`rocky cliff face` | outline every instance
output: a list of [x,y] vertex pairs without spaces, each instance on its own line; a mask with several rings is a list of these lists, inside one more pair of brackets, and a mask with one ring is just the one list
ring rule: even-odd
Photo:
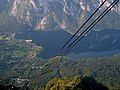
[[[10,14],[11,14],[17,18],[20,22],[29,24],[30,25],[34,27],[37,27],[37,29],[44,30],[57,29],[55,28],[60,29],[58,28],[66,30],[70,32],[75,32],[77,29],[93,12],[104,0],[9,0],[10,4],[11,2],[11,7]],[[117,20],[119,15],[120,17],[120,3],[113,9],[112,9],[111,13],[115,13],[117,16]],[[103,11],[107,6],[108,8],[109,4],[114,0],[108,0],[105,4],[100,10],[101,11]]]

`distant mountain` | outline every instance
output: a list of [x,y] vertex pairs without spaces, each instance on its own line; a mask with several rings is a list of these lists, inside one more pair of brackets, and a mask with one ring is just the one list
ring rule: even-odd
[[[76,31],[79,26],[82,25],[82,24],[95,10],[104,0],[9,0],[10,5],[10,11],[9,9],[10,14],[14,16],[22,23],[26,23],[30,25],[36,29],[44,30],[48,30],[53,29],[51,30],[58,29],[63,29],[69,31],[67,32],[72,32],[72,33]],[[97,28],[101,29],[108,28],[112,29],[113,28],[117,29],[120,28],[120,25],[118,25],[120,22],[120,21],[118,21],[120,19],[120,2],[118,5],[114,7],[104,20],[103,19],[101,24],[96,27]],[[105,8],[109,6],[109,4],[114,0],[108,0],[105,4],[100,10],[101,13]],[[113,22],[112,21],[116,19],[117,21]],[[103,24],[104,23],[106,24]]]
[[[51,50],[62,48],[60,44],[64,44],[63,38],[65,41],[67,39],[65,30],[71,33],[75,32],[80,25],[86,20],[103,1],[104,0],[0,0],[0,87],[4,87],[4,85],[12,87],[13,86],[20,87],[24,86],[32,90],[36,90],[37,87],[40,90],[44,90],[46,83],[50,80],[54,78],[61,78],[68,77],[81,76],[94,77],[97,82],[101,83],[106,86],[110,89],[115,89],[120,90],[120,56],[115,55],[111,57],[93,58],[82,58],[73,60],[69,58],[65,57],[61,58],[62,57],[55,57],[48,60],[37,57],[37,55],[42,53],[44,49],[44,45],[49,45],[50,47],[47,52],[45,57],[47,57],[49,53],[55,53]],[[91,33],[84,38],[82,40],[78,45],[74,47],[75,50],[74,55],[81,53],[79,52],[97,51],[120,50],[120,3],[115,7],[111,11],[95,28]],[[24,40],[15,38],[15,35],[19,35],[16,33],[21,33],[23,32],[27,32],[29,38]],[[49,31],[45,36],[45,30],[58,30],[64,31],[65,33],[62,35],[56,31],[59,35],[55,34],[55,38]],[[101,13],[113,0],[109,0],[100,10]],[[40,35],[38,32],[40,31],[31,31],[35,29],[42,30]],[[30,32],[35,32],[37,34],[30,35]],[[35,43],[39,41],[39,46]],[[35,39],[31,39],[33,35]],[[57,45],[56,42],[57,41],[59,45]],[[73,51],[69,52],[73,54]],[[38,39],[37,35],[40,36]],[[36,39],[36,42],[33,41]],[[56,44],[56,48],[54,45]],[[23,35],[27,36],[26,34]]]

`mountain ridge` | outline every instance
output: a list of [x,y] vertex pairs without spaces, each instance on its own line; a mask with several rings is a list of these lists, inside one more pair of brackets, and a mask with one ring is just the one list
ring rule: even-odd
[[[19,21],[23,23],[28,24],[33,27],[37,29],[38,30],[61,29],[63,29],[71,33],[74,33],[82,24],[95,10],[104,0],[99,0],[95,1],[89,0],[74,0],[76,1],[70,0],[71,1],[67,0],[43,0],[11,0],[10,3],[11,3],[11,7],[10,14],[16,17],[18,20]],[[115,19],[119,19],[120,15],[120,3],[113,8],[108,16],[112,16],[110,15],[112,14],[119,15],[115,17]],[[107,6],[108,7],[113,0],[110,0],[106,2],[100,10],[100,12],[104,10]],[[110,18],[104,21],[105,20],[101,21],[104,22],[109,21],[114,19],[112,18]],[[120,22],[112,23],[114,22],[112,22],[109,23],[113,25],[118,23]],[[98,25],[97,29],[98,28],[102,27],[100,26],[106,27],[103,25]],[[118,28],[117,26],[116,28]]]

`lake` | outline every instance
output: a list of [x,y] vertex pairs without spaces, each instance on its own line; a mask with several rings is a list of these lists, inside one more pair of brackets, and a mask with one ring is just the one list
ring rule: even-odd
[[[27,30],[21,33],[16,35],[15,38],[20,39],[24,39],[24,40],[28,39],[32,39],[32,42],[35,43],[35,44],[43,47],[43,51],[39,54],[37,56],[41,58],[48,59],[54,56],[61,48],[65,43],[72,35],[63,30],[53,31],[35,31],[31,30],[30,32],[29,30],[27,31]],[[103,41],[102,42],[100,41],[95,40],[94,38],[98,38],[96,37],[97,33],[98,35],[102,35],[98,33],[100,32],[93,32],[91,33],[83,39],[69,52],[67,56],[71,57],[72,58],[90,57],[96,57],[109,56],[113,55],[118,54],[120,53],[120,44],[118,40],[115,44],[114,44],[108,45],[110,46],[105,46],[107,41],[107,44],[114,40],[114,37],[111,36],[114,36],[109,30],[111,37],[112,38],[106,39]],[[118,34],[118,30],[117,29],[116,34]],[[114,46],[116,48],[110,48]],[[104,36],[104,31],[103,34]],[[120,34],[120,31],[119,32]]]

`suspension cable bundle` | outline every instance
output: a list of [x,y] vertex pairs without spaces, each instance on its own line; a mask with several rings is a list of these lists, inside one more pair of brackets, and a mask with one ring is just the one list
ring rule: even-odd
[[[83,24],[75,33],[63,46],[57,54],[56,56],[60,55],[63,56],[67,54],[84,36],[85,38],[85,35],[89,33],[94,26],[107,14],[119,1],[120,0],[115,0],[101,13],[88,27],[75,39],[73,38],[75,38],[75,37],[79,32],[87,23],[99,10],[106,2],[108,0],[104,0],[104,1],[95,11],[85,22],[84,24],[83,22]],[[71,40],[73,40],[74,39],[75,40],[74,41],[71,42]]]
[[[86,31],[83,31],[72,43],[71,42],[69,46],[68,43],[73,39],[84,26],[85,24],[86,26],[86,24],[94,15],[105,3],[107,0],[105,0],[96,10],[88,19],[80,28],[74,35],[70,38],[60,50],[57,54],[58,57],[59,53],[62,57],[68,53],[82,38],[88,33],[89,33],[92,28],[107,14],[119,1],[120,0],[115,0],[114,2],[109,5],[109,7],[106,7],[108,8],[104,10],[103,13],[98,16],[95,20],[96,21],[91,22],[93,23],[89,25],[85,30]],[[47,68],[47,66],[49,63],[49,61],[50,63],[52,59],[50,59],[43,67],[43,68]],[[43,73],[41,71],[41,74],[34,76],[28,78],[35,78]],[[64,48],[67,47],[66,49]],[[68,48],[67,46],[68,45]]]

